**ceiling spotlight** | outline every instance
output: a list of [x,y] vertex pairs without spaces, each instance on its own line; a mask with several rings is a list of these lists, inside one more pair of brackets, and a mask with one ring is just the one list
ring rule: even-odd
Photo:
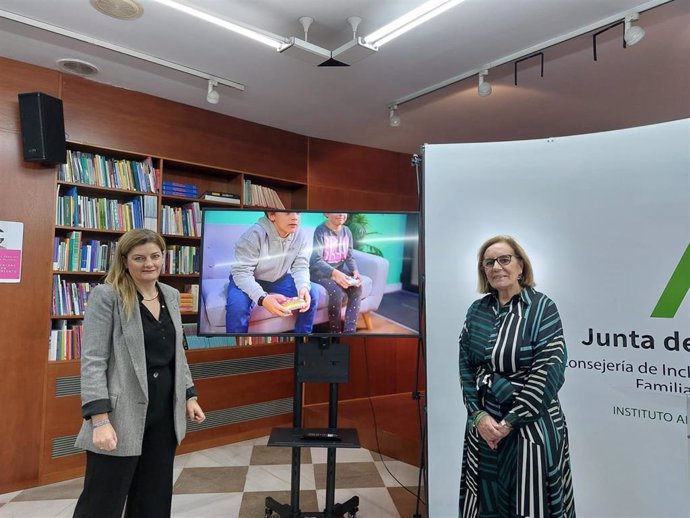
[[491,82],[485,81],[484,77],[489,73],[486,69],[478,73],[478,96],[483,97],[489,96],[492,92],[492,87]]
[[399,127],[401,123],[401,120],[399,116],[395,114],[395,110],[397,109],[397,105],[395,105],[390,107],[389,112],[389,126],[392,127]]
[[220,97],[218,91],[214,89],[218,86],[218,82],[209,78],[208,83],[207,95],[206,99],[208,103],[213,104],[218,104]]
[[635,45],[637,43],[645,36],[646,31],[642,28],[638,26],[633,26],[631,21],[635,21],[639,19],[639,13],[635,13],[625,17],[625,26],[624,37],[625,43],[629,46]]

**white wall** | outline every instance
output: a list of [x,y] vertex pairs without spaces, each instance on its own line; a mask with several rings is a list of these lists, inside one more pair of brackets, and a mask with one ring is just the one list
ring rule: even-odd
[[[668,351],[662,343],[665,337],[677,331],[682,339],[690,336],[690,294],[685,299],[674,318],[650,318],[651,313],[690,240],[690,120],[618,131],[545,140],[478,144],[430,145],[424,149],[424,174],[429,452],[429,506],[432,518],[456,517],[465,416],[458,376],[458,338],[468,305],[480,296],[476,290],[476,252],[483,241],[496,234],[510,234],[524,246],[533,263],[538,289],[551,297],[559,308],[564,326],[570,362],[561,399],[569,426],[577,513],[588,518],[687,518],[690,514],[686,394],[690,392],[690,378],[639,373],[646,365],[690,370],[690,351]],[[654,349],[584,346],[591,328],[595,332],[648,335],[654,339]],[[578,361],[610,361],[635,372],[606,372],[574,367]],[[674,392],[636,387],[636,379],[673,386]],[[640,411],[661,412],[660,419],[626,416]]]

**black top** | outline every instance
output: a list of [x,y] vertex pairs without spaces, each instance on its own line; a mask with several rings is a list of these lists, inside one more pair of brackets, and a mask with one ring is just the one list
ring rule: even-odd
[[160,313],[158,321],[143,303],[143,297],[137,292],[138,297],[144,336],[144,344],[147,369],[153,369],[163,367],[174,367],[175,347],[176,332],[165,301],[162,293],[158,289],[158,296],[160,304]]

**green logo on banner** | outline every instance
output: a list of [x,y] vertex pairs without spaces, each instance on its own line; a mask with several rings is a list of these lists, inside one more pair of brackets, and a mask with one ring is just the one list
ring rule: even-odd
[[690,287],[690,244],[689,244],[679,262],[650,317],[661,318],[673,318],[683,301]]

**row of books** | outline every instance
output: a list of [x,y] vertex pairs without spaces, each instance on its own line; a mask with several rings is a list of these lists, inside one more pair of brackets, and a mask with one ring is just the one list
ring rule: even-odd
[[115,256],[116,250],[116,243],[112,241],[88,240],[82,241],[82,231],[72,231],[66,238],[54,237],[53,269],[59,271],[106,272]]
[[161,211],[161,233],[196,237],[201,237],[201,210],[198,202],[193,202],[180,207],[162,206]]
[[180,310],[184,312],[197,312],[199,307],[199,284],[189,284],[185,285],[184,292],[180,292]]
[[72,150],[67,150],[67,163],[59,166],[58,177],[60,181],[84,184],[107,188],[113,188],[138,191],[139,192],[156,192],[158,172],[154,167],[150,157],[142,161],[122,160],[114,159],[91,153]]
[[198,247],[183,245],[168,245],[166,248],[164,264],[162,273],[169,274],[198,274],[200,270],[200,256]]
[[194,198],[198,198],[198,187],[193,184],[184,183],[169,181],[162,181],[162,194],[165,195],[189,197]]
[[82,333],[82,325],[75,323],[69,323],[65,320],[56,320],[50,334],[48,356],[50,361],[78,359],[81,357]]
[[66,315],[83,315],[86,307],[88,296],[91,289],[98,283],[80,282],[75,282],[62,280],[60,275],[53,275],[53,281],[52,300],[51,315],[57,316]]
[[79,195],[75,187],[70,187],[63,196],[58,193],[56,208],[56,224],[64,226],[95,229],[124,231],[137,228],[157,229],[157,199],[152,196],[135,196],[130,201],[124,202],[115,199],[103,198],[95,198]]
[[285,207],[276,191],[270,188],[252,183],[250,179],[244,180],[244,193],[245,205],[250,206],[255,206],[271,208],[284,209]]

